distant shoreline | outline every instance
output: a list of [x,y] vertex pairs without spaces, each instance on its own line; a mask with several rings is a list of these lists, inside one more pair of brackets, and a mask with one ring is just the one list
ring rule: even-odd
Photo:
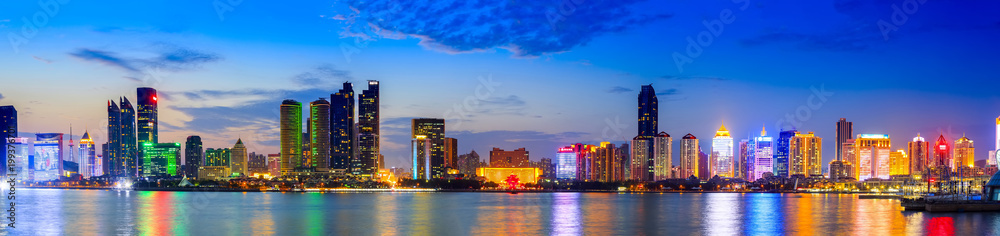
[[[526,193],[610,193],[648,193],[652,194],[659,193],[758,193],[785,194],[850,194],[855,195],[872,194],[874,193],[836,192],[772,192],[750,191],[691,191],[687,190],[681,191],[676,190],[666,191],[624,191],[602,190],[525,190],[519,191],[497,190],[474,190],[440,189],[436,190],[426,189],[418,189],[424,192],[453,193]],[[413,192],[412,189],[332,189],[324,191],[307,191],[297,190],[291,191],[248,189],[212,188],[184,188],[177,187],[173,188],[138,188],[130,189],[130,191],[152,191],[175,192],[274,192],[307,193],[313,192],[320,193],[352,193],[350,192],[363,193],[394,192]],[[77,190],[100,190],[113,191],[117,189],[106,187],[23,187],[31,189],[54,189]]]

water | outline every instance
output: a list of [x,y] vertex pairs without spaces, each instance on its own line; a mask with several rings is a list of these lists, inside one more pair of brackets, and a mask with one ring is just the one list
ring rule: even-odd
[[524,193],[516,195],[500,193],[237,193],[191,192],[127,192],[80,190],[18,189],[17,228],[6,233],[53,235],[299,235],[471,235],[483,234],[572,235],[755,235],[793,234],[804,235],[828,234],[847,235],[953,234],[962,235],[1000,235],[1000,213],[949,213],[902,212],[896,200],[859,200],[853,195],[821,194],[660,193],[648,194],[576,193]]

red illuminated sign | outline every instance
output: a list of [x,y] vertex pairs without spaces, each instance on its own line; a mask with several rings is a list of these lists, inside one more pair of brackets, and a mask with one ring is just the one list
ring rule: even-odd
[[559,148],[559,152],[573,152],[573,149],[571,148]]
[[947,146],[945,145],[940,145],[940,150],[947,150]]

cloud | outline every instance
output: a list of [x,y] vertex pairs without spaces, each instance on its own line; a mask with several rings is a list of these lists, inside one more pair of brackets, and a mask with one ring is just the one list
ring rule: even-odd
[[667,75],[659,77],[660,79],[669,80],[674,80],[678,81],[683,80],[698,80],[719,81],[728,81],[729,79],[718,77],[695,76],[678,76]]
[[657,96],[665,96],[678,95],[679,93],[677,89],[667,89],[667,90],[660,92],[656,93]]
[[524,111],[527,107],[527,103],[521,98],[515,95],[510,95],[506,97],[492,97],[482,100],[481,101],[478,112],[485,114],[495,114],[520,115],[524,115]]
[[0,96],[0,100],[4,99],[5,98],[1,93]]
[[345,17],[346,26],[341,35],[371,40],[385,38],[399,39],[410,38],[420,39],[420,45],[428,49],[450,53],[464,53],[490,51],[502,48],[513,53],[515,57],[532,57],[569,51],[574,48],[585,45],[595,38],[606,34],[621,32],[658,20],[669,18],[669,14],[644,15],[633,12],[633,6],[646,0],[588,1],[584,2],[561,0],[514,1],[504,0],[428,0],[408,1],[386,0],[348,0],[345,4],[356,12]]
[[47,64],[51,64],[52,62],[53,61],[49,60],[36,56],[32,56],[32,58],[39,61]]
[[354,79],[349,71],[336,69],[333,65],[322,65],[315,68],[313,71],[305,72],[296,76],[291,79],[296,85],[310,87],[325,87],[331,85],[339,84],[340,81],[350,81]]
[[606,91],[609,93],[625,93],[632,92],[635,90],[633,89],[632,89],[620,86],[615,86],[610,89]]
[[117,68],[122,69],[129,72],[138,72],[139,70],[137,67],[132,65],[133,61],[129,59],[122,58],[116,55],[115,53],[98,50],[90,49],[78,49],[77,51],[70,53],[70,57],[71,56],[87,61],[91,61],[99,63],[105,65]]
[[118,53],[102,50],[86,48],[81,48],[69,53],[70,56],[86,61],[94,62],[114,68],[123,70],[129,74],[123,77],[129,80],[150,85],[157,83],[162,79],[164,71],[169,72],[178,72],[195,70],[200,68],[205,64],[222,60],[221,56],[214,54],[164,43],[153,44],[155,56],[146,58],[133,58],[119,55]]

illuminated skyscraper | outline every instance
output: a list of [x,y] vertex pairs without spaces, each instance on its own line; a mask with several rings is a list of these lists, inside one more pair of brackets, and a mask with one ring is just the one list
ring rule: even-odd
[[[458,157],[458,148],[457,139],[453,138],[446,137],[444,140],[444,165],[449,168],[458,169],[458,163],[457,165]],[[544,173],[547,175],[549,173]]]
[[330,114],[331,143],[331,149],[330,153],[331,157],[330,164],[330,169],[341,169],[346,170],[350,168],[350,161],[356,154],[356,144],[357,138],[355,126],[355,99],[353,87],[351,83],[345,82],[342,89],[338,92],[331,95]]
[[205,155],[205,162],[204,166],[225,167],[230,167],[231,153],[232,155],[231,149],[227,148],[223,148],[217,149],[209,148],[204,151]]
[[431,140],[425,135],[414,135],[411,141],[412,165],[413,163],[412,172],[412,179],[423,179],[425,180],[433,178],[430,165],[431,160],[432,146]]
[[843,161],[849,164],[843,166],[852,167],[847,170],[849,177],[858,180],[859,176],[858,175],[857,167],[860,163],[856,154],[855,145],[855,139],[848,139],[846,142],[841,144],[843,159]]
[[891,145],[889,136],[884,134],[859,134],[855,140],[855,144],[854,148],[859,164],[855,168],[858,172],[858,180],[862,181],[874,178],[888,180],[890,176],[890,151]]
[[847,177],[853,178],[851,175],[851,171],[853,168],[850,162],[838,160],[832,160],[829,165],[830,175],[830,179],[835,180],[835,181],[844,178],[849,178]]
[[379,82],[374,80],[368,80],[368,89],[363,91],[360,98],[358,113],[358,124],[359,128],[358,147],[359,154],[352,163],[351,173],[357,176],[372,177],[377,173],[377,159],[380,153],[380,134],[379,130],[380,114],[379,107],[380,103],[379,94]]
[[733,139],[728,131],[723,124],[713,137],[713,142],[711,154],[711,163],[714,164],[711,171],[713,176],[717,175],[721,177],[734,177],[733,160]]
[[638,99],[638,136],[642,138],[651,139],[658,133],[658,100],[654,89],[651,84],[642,86]]
[[750,155],[749,148],[750,139],[742,139],[739,144],[738,149],[738,157],[734,159],[736,160],[734,163],[734,168],[736,171],[736,178],[748,179],[746,178],[752,174],[749,174],[752,169],[747,163],[754,163],[748,158],[753,155]]
[[136,114],[135,110],[128,99],[123,96],[120,100],[119,132],[120,136],[120,148],[117,153],[124,166],[122,174],[128,177],[140,177],[143,173],[141,169],[142,165],[139,153],[139,149],[136,137]]
[[331,160],[331,126],[330,118],[331,104],[321,97],[320,99],[310,103],[310,125],[309,125],[311,164],[310,168],[318,172],[328,172],[330,167],[329,161]]
[[177,176],[180,170],[180,157],[181,147],[180,143],[156,143],[142,142],[143,169],[142,167],[144,177],[154,177]]
[[573,146],[568,146],[566,147],[562,147],[558,149],[556,157],[557,161],[557,169],[556,178],[558,179],[571,180],[576,179],[576,170],[577,166],[576,161],[576,155]]
[[890,175],[910,175],[909,167],[910,165],[910,160],[907,154],[904,150],[900,149],[895,152],[890,153]]
[[86,130],[85,133],[80,140],[78,150],[75,151],[78,153],[79,167],[79,172],[84,178],[88,178],[94,176],[100,176],[100,172],[99,159],[97,159],[96,148],[92,139],[88,132]]
[[[10,146],[7,142],[18,136],[17,111],[13,106],[7,105],[9,106],[0,106],[0,151],[3,151],[5,156],[16,150],[9,150]],[[6,175],[8,171],[7,161],[3,161],[0,165],[0,174]],[[28,165],[28,163],[17,163],[14,165]]]
[[680,145],[680,174],[679,178],[688,178],[691,176],[698,176],[699,166],[698,167],[699,161],[700,149],[698,140],[693,134],[687,134],[682,139]]
[[853,122],[846,121],[846,118],[841,118],[837,123],[837,138],[836,136],[837,143],[835,144],[837,151],[836,156],[837,160],[844,160],[844,155],[842,143],[847,143],[849,139],[853,138]]
[[246,146],[245,146],[240,138],[238,140],[232,149],[231,148],[230,164],[229,166],[232,173],[230,174],[233,176],[249,176],[248,168],[248,155]]
[[125,165],[121,141],[123,136],[121,132],[121,118],[122,114],[116,103],[109,99],[108,104],[108,122],[107,131],[108,136],[107,149],[102,153],[108,161],[106,164],[109,176],[116,177],[121,177],[125,175],[126,163]]
[[495,168],[527,168],[532,167],[528,164],[530,159],[529,152],[524,148],[519,148],[515,150],[510,151],[506,151],[502,149],[498,148],[493,148],[490,152],[490,167]]
[[822,175],[822,138],[816,137],[814,133],[802,134],[796,131],[794,135],[790,140],[789,144],[790,148],[790,152],[789,171],[790,175],[801,175],[807,177],[814,175]]
[[197,171],[199,167],[203,165],[204,155],[203,145],[200,136],[190,136],[186,138],[185,147],[185,172],[185,176],[196,178],[198,175]]
[[[446,125],[444,119],[430,118],[411,119],[411,139],[415,139],[419,136],[424,136],[430,145],[427,150],[430,150],[429,157],[429,161],[425,167],[429,169],[432,178],[442,178],[447,174],[445,171],[445,139]],[[424,149],[418,150],[419,156],[423,156]],[[491,161],[491,167],[498,167],[493,165]]]
[[[8,142],[4,147],[8,148],[6,153],[10,159],[12,153],[16,164],[13,169],[17,174],[19,179],[27,181],[33,181],[32,176],[34,171],[33,171],[30,159],[30,147],[32,143],[29,138],[24,137],[10,138],[8,137],[6,141]],[[11,172],[9,168],[7,172]],[[13,153],[9,152],[13,151]]]
[[774,150],[774,154],[773,171],[775,176],[785,177],[789,177],[789,166],[790,146],[790,142],[797,132],[798,131],[792,130],[787,131],[781,131],[775,144]]
[[912,141],[908,143],[907,153],[908,153],[910,161],[910,168],[909,172],[914,175],[927,173],[926,172],[931,165],[930,144],[922,137],[918,134]]
[[757,137],[754,137],[748,145],[749,149],[750,158],[748,158],[754,162],[747,164],[752,166],[751,176],[746,180],[750,181],[754,181],[758,179],[763,178],[766,173],[773,173],[773,149],[774,141],[772,137],[767,136],[766,129],[762,127],[761,136]]
[[963,135],[963,137],[955,141],[954,152],[953,158],[954,162],[952,165],[952,170],[956,172],[959,167],[974,167],[975,158],[974,151],[975,151],[974,142]]
[[157,92],[154,88],[143,87],[141,88],[137,88],[137,116],[136,120],[137,132],[137,140],[139,144],[146,142],[155,144],[158,143],[158,101]]
[[654,139],[653,143],[654,165],[654,181],[666,180],[667,179],[672,178],[671,172],[672,162],[672,137],[665,132],[660,132]]
[[933,149],[934,149],[931,167],[940,168],[944,169],[951,170],[953,165],[951,145],[943,135],[941,135],[934,145]]
[[[469,176],[475,175],[476,169],[481,167],[479,165],[481,161],[479,154],[472,150],[470,153],[466,154],[459,155],[458,160],[458,167],[457,167],[460,171],[460,173]],[[558,155],[557,153],[557,158],[562,156],[562,149],[561,147]],[[553,176],[557,174],[559,170],[553,171]]]
[[614,164],[617,158],[618,151],[614,144],[607,142],[601,142],[600,146],[596,147],[593,156],[591,159],[591,177],[590,181],[610,182],[615,181],[615,166]]
[[631,180],[636,180],[643,181],[651,179],[653,173],[649,173],[649,160],[653,159],[652,140],[651,138],[647,138],[636,136],[631,142],[631,154],[628,171],[629,172],[628,179]]
[[280,108],[280,138],[281,170],[281,175],[285,175],[289,173],[294,172],[296,168],[301,168],[303,163],[301,158],[302,152],[302,110],[301,103],[294,100],[289,99],[283,101]]
[[58,179],[63,173],[63,164],[62,160],[63,152],[63,133],[37,133],[34,145],[34,167],[34,181],[45,181]]

